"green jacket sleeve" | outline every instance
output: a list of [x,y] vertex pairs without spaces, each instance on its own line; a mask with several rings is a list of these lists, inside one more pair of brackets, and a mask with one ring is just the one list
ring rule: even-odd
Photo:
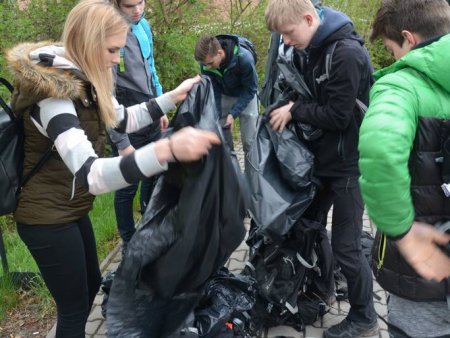
[[415,137],[418,118],[417,113],[418,97],[407,73],[397,72],[383,77],[376,82],[371,91],[369,109],[366,114],[360,130],[359,147],[360,157],[359,164],[361,173],[360,184],[363,197],[369,216],[380,231],[392,236],[398,236],[407,232],[413,223],[414,217],[414,209],[410,189],[411,178],[408,167],[408,161]]

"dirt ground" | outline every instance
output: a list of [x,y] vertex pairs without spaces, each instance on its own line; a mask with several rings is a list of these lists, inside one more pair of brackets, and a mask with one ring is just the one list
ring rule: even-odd
[[37,299],[28,292],[24,291],[21,291],[20,298],[18,306],[9,312],[8,313],[6,318],[0,325],[0,337],[5,338],[29,338],[33,337],[40,338],[45,338],[47,334],[55,323],[55,316],[52,314],[48,314],[44,315],[39,313],[37,309],[39,307],[36,303]]

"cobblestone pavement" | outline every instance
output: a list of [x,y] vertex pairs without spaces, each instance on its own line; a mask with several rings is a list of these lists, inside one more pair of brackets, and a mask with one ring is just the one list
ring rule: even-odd
[[[281,336],[287,338],[318,338],[322,336],[325,329],[343,320],[347,314],[349,309],[349,305],[347,301],[337,301],[331,307],[329,311],[324,317],[313,324],[306,327],[304,332],[299,332],[289,327],[283,326],[272,328],[266,332],[262,338],[273,338]],[[101,314],[101,303],[103,299],[103,293],[101,289],[95,299],[93,307],[86,326],[86,337],[93,338],[99,338],[106,337],[106,324],[105,320]],[[232,255],[226,265],[229,270],[235,273],[239,273],[243,268],[248,258],[248,248],[244,241],[236,250]],[[115,271],[120,263],[121,257],[120,243],[102,262],[100,267],[103,275],[110,271]],[[374,280],[374,298],[375,308],[379,316],[386,317],[387,313],[386,304],[386,292]],[[380,327],[379,334],[371,338],[389,338],[386,325],[382,320],[378,320]],[[367,231],[374,235],[375,231],[365,213],[363,221],[363,230]],[[236,150],[241,167],[243,168],[243,154],[242,147],[239,142],[236,146]],[[47,338],[55,338],[55,328],[54,326],[48,334]],[[246,219],[246,223],[247,229],[250,221]]]

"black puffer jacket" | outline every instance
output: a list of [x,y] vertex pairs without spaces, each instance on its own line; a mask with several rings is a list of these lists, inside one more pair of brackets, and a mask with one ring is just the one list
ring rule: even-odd
[[[433,224],[450,220],[450,199],[445,196],[440,186],[443,182],[442,177],[442,165],[435,160],[440,156],[442,145],[450,136],[450,120],[430,117],[419,117],[417,130],[412,152],[409,161],[409,170],[411,177],[411,190],[415,211],[415,221]],[[418,275],[415,271],[404,259],[398,250],[395,242],[377,232],[372,253],[372,268],[378,282],[385,290],[398,296],[416,301],[445,301],[447,296],[450,292],[450,279],[439,282],[426,280]]]
[[[308,49],[299,55],[300,60],[298,66],[304,75],[306,83],[315,97],[314,102],[308,102],[296,101],[291,110],[293,119],[323,130],[323,135],[318,139],[306,143],[315,156],[315,170],[317,176],[336,176],[340,177],[358,175],[358,153],[357,149],[359,126],[362,120],[362,115],[356,103],[357,98],[367,105],[371,82],[372,67],[361,37],[357,35],[350,20],[342,13],[323,6],[321,14],[322,23],[319,27]],[[327,48],[337,41],[333,55],[328,79],[317,82],[325,73]]]

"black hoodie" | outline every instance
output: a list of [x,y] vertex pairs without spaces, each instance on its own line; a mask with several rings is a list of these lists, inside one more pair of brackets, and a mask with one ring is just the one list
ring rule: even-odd
[[[342,177],[359,175],[358,166],[358,150],[357,150],[359,127],[363,117],[355,102],[357,98],[367,105],[373,70],[363,40],[355,31],[352,23],[346,15],[324,6],[321,15],[321,23],[308,49],[299,53],[301,59],[300,66],[306,82],[315,96],[315,102],[305,103],[297,100],[291,109],[292,116],[294,120],[314,126],[323,130],[323,135],[318,139],[306,143],[315,156],[315,171],[317,176],[327,176]],[[315,80],[325,74],[325,60],[328,47],[337,42],[332,58],[329,79],[319,83]]]

